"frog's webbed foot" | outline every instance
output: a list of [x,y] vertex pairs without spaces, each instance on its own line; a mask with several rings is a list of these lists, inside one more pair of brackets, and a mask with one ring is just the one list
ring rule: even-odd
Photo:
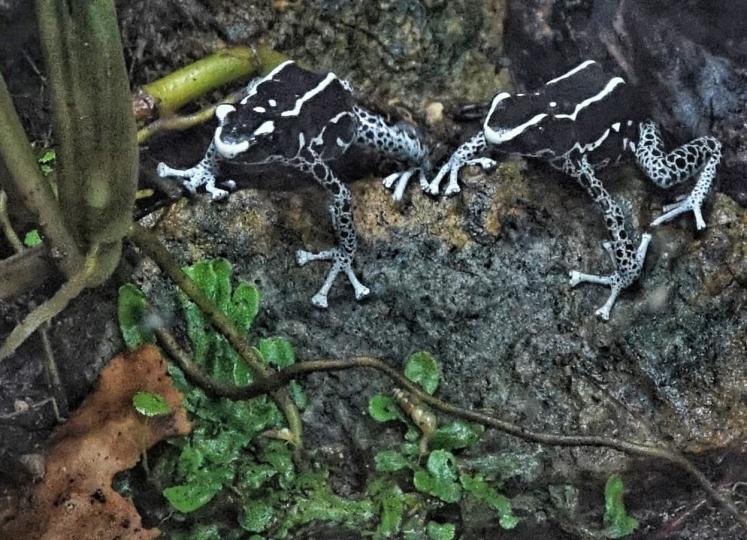
[[417,174],[421,188],[425,191],[428,185],[426,174],[427,167],[419,166],[407,170],[394,173],[384,178],[383,183],[386,188],[392,191],[392,198],[396,201],[402,200],[408,184],[412,177]]
[[[229,191],[216,187],[216,176],[218,169],[216,158],[216,151],[213,144],[211,144],[202,160],[196,166],[186,169],[175,169],[161,162],[157,167],[157,174],[162,178],[171,177],[180,178],[182,187],[192,194],[196,193],[198,188],[204,186],[206,191],[210,194],[212,200],[219,200],[229,196]],[[232,190],[236,186],[233,181],[228,180],[223,182],[225,186]]]
[[587,274],[576,271],[570,272],[570,286],[574,287],[579,284],[585,282],[607,286],[611,288],[610,294],[605,304],[595,311],[595,315],[605,321],[609,320],[611,310],[620,292],[631,285],[640,277],[643,267],[647,250],[652,237],[648,233],[641,235],[641,242],[635,254],[631,256],[619,255],[611,242],[604,242],[603,247],[607,251],[616,267],[616,272],[605,276]]
[[669,221],[681,214],[692,211],[694,215],[697,230],[701,230],[707,227],[702,215],[702,199],[695,197],[692,194],[685,197],[681,200],[663,207],[663,214],[654,220],[650,226],[656,226]]
[[324,283],[318,292],[312,297],[311,301],[314,306],[321,308],[328,308],[328,302],[327,298],[329,291],[337,276],[341,272],[345,273],[354,289],[355,296],[356,300],[361,300],[370,294],[370,290],[360,282],[352,269],[352,257],[343,250],[336,248],[315,253],[303,250],[297,250],[296,255],[297,263],[302,266],[312,261],[329,260],[333,261]]
[[479,133],[461,145],[452,155],[446,164],[442,166],[435,178],[428,184],[423,186],[424,191],[432,195],[438,195],[440,190],[440,186],[444,178],[448,175],[449,180],[446,188],[443,193],[447,196],[454,195],[460,191],[460,187],[458,182],[460,170],[465,166],[475,165],[487,170],[494,169],[497,165],[496,161],[488,158],[476,157],[486,149],[487,144],[483,133],[481,130]]
[[441,183],[448,173],[449,179],[448,183],[443,193],[447,196],[455,195],[461,191],[458,181],[459,173],[462,168],[466,166],[480,166],[484,171],[489,171],[497,167],[497,162],[489,158],[477,158],[463,161],[453,158],[441,168],[436,176],[424,189],[427,193],[434,195],[438,195]]

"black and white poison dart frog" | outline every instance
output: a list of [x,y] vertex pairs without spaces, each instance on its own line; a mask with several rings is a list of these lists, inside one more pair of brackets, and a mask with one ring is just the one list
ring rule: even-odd
[[400,197],[411,177],[417,173],[422,185],[427,185],[426,174],[430,173],[427,147],[414,130],[405,124],[390,125],[381,118],[356,104],[350,84],[331,73],[318,74],[301,68],[290,60],[279,65],[263,78],[252,81],[237,107],[225,103],[215,109],[219,124],[204,158],[192,168],[179,171],[159,162],[158,175],[184,178],[182,185],[192,193],[203,185],[214,201],[226,197],[228,192],[215,186],[220,163],[224,161],[245,165],[262,165],[275,164],[292,168],[313,179],[325,188],[331,200],[329,210],[337,242],[334,248],[316,253],[300,250],[296,254],[297,264],[304,265],[310,261],[331,260],[332,265],[321,288],[312,298],[312,303],[319,308],[327,307],[329,291],[338,273],[343,272],[353,286],[356,299],[360,300],[371,292],[358,279],[351,267],[357,248],[357,237],[354,229],[350,191],[329,166],[347,151],[351,145],[359,145],[408,164],[409,170],[388,176],[384,185],[395,190],[395,198]]
[[459,192],[458,173],[464,165],[477,165],[486,169],[496,166],[495,160],[478,156],[488,149],[543,159],[577,180],[602,211],[611,241],[602,243],[615,265],[615,273],[603,276],[586,274],[574,271],[570,273],[570,286],[585,282],[610,286],[611,292],[605,304],[595,312],[606,321],[618,294],[640,277],[651,235],[643,234],[637,248],[626,230],[623,213],[594,172],[611,162],[616,162],[626,153],[631,153],[647,177],[661,187],[668,188],[695,176],[697,180],[691,193],[677,202],[664,207],[664,214],[652,221],[654,227],[686,212],[693,211],[697,229],[705,228],[701,206],[708,193],[721,157],[721,144],[711,136],[700,137],[667,153],[656,125],[646,118],[634,89],[621,78],[607,75],[598,63],[588,60],[531,93],[521,94],[499,93],[493,99],[482,130],[455,151],[425,190],[436,195],[442,181],[448,174],[449,180],[444,193],[450,195]]

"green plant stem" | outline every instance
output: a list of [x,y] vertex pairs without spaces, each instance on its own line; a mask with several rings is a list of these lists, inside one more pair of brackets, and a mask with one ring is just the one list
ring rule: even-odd
[[[285,60],[284,55],[266,47],[251,48],[247,47],[234,47],[219,51],[180,69],[162,78],[142,86],[142,92],[145,96],[146,101],[155,100],[163,116],[173,113],[186,104],[212,90],[237,79],[245,78],[253,74],[268,70]],[[143,98],[137,95],[136,100]],[[141,109],[135,104],[136,110]]]
[[[679,453],[668,449],[627,440],[602,436],[562,435],[529,430],[520,425],[479,412],[462,408],[424,392],[402,373],[378,359],[367,357],[359,357],[346,360],[320,360],[297,363],[244,387],[225,385],[212,381],[203,388],[215,395],[236,400],[251,399],[267,393],[274,392],[288,384],[292,380],[317,372],[337,371],[358,368],[369,368],[383,373],[420,400],[440,412],[487,426],[528,441],[553,446],[610,448],[624,453],[667,461],[686,471],[719,506],[731,515],[747,530],[747,517],[739,511],[730,497],[719,492],[702,472],[689,460]],[[184,370],[190,378],[195,375],[193,365]],[[205,376],[199,373],[193,380],[199,385]],[[176,358],[181,364],[182,359]]]
[[[256,354],[230,320],[199,288],[183,271],[180,265],[152,232],[135,223],[131,237],[136,246],[149,256],[208,318],[217,331],[223,335],[242,358],[260,381],[274,373],[271,369],[266,366]],[[290,430],[293,435],[295,444],[298,448],[302,448],[302,424],[299,412],[290,395],[281,385],[275,390],[269,392],[285,415]]]
[[[204,108],[197,112],[189,115],[181,116],[169,116],[163,117],[151,123],[137,132],[137,140],[138,144],[142,144],[158,133],[169,131],[178,131],[185,130],[209,121],[213,119],[217,104],[215,104]],[[245,92],[245,90],[233,93],[221,100],[221,103],[227,103],[231,104],[236,103]]]
[[20,203],[34,215],[50,246],[50,251],[54,253],[62,270],[68,277],[79,271],[83,257],[75,240],[67,225],[50,186],[39,170],[35,157],[14,107],[4,79],[0,75],[0,153],[0,187],[4,189],[10,197]]
[[40,326],[61,312],[71,300],[78,296],[88,285],[90,276],[96,271],[98,259],[98,245],[94,245],[91,252],[86,258],[78,273],[70,277],[53,296],[27,315],[23,321],[14,328],[0,349],[0,361],[8,357]]
[[6,238],[15,252],[19,253],[24,250],[25,247],[13,228],[7,212],[7,195],[4,190],[0,190],[0,226],[1,226]]

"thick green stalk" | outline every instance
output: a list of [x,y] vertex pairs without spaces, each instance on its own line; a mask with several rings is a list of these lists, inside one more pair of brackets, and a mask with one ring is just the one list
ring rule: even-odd
[[16,203],[22,204],[34,215],[43,232],[53,254],[65,274],[69,276],[75,273],[82,260],[82,255],[74,238],[64,219],[51,188],[40,172],[25,132],[17,115],[4,80],[0,75],[0,154],[0,185]]
[[137,180],[137,157],[136,126],[131,107],[131,97],[113,0],[37,0],[37,11],[42,47],[45,58],[54,112],[59,200],[65,218],[83,251],[95,244],[108,245],[98,253],[101,260],[91,284],[102,281],[115,266],[119,257],[121,240],[131,227]]
[[193,100],[229,82],[267,71],[286,59],[282,54],[265,47],[255,49],[248,47],[234,47],[221,50],[194,62],[162,78],[142,86],[142,92],[156,101],[162,116],[167,116]]

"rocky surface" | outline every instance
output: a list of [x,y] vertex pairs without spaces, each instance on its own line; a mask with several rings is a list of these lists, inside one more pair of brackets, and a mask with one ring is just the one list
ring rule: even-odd
[[[358,304],[341,278],[332,290],[328,311],[315,310],[309,301],[328,271],[325,263],[296,267],[294,250],[326,248],[333,242],[322,192],[309,182],[284,183],[282,191],[271,190],[273,178],[257,174],[225,203],[210,204],[205,195],[182,201],[148,219],[184,263],[220,256],[231,260],[239,277],[256,283],[263,293],[263,309],[255,324],[255,334],[288,336],[303,359],[371,354],[398,366],[413,350],[429,350],[440,360],[445,380],[439,394],[463,406],[488,409],[534,429],[665,441],[700,456],[713,480],[729,483],[744,478],[744,458],[735,449],[747,434],[746,370],[747,344],[747,212],[728,196],[716,193],[705,215],[710,228],[696,234],[690,215],[656,230],[641,284],[621,295],[607,324],[594,319],[593,312],[607,298],[607,289],[591,285],[569,288],[567,274],[570,269],[599,273],[610,270],[601,220],[583,191],[556,172],[536,164],[509,160],[492,174],[466,173],[461,195],[444,201],[426,197],[413,186],[402,204],[394,204],[375,175],[353,183],[355,221],[361,242],[356,264],[372,298]],[[427,125],[438,156],[477,127],[452,123],[448,113],[457,102],[486,99],[508,82],[508,70],[493,67],[503,63],[503,3],[477,0],[373,3],[323,0],[311,2],[173,2],[120,2],[134,80],[142,82],[223,42],[250,42],[261,38],[309,66],[333,68],[371,100]],[[579,522],[600,525],[602,484],[610,472],[628,470],[629,509],[643,520],[639,538],[650,538],[679,507],[697,504],[701,496],[677,471],[608,451],[556,449],[531,445],[490,431],[470,454],[512,455],[518,463],[505,487],[525,521],[509,538],[580,538]],[[341,463],[335,489],[350,495],[360,488],[373,453],[402,434],[372,421],[366,414],[368,396],[391,386],[379,376],[350,372],[311,376],[303,383],[311,402],[303,414],[308,444],[322,455],[362,456],[359,464]],[[117,346],[112,287],[87,293],[52,325],[52,338],[74,401],[81,398],[103,359]],[[632,167],[603,172],[609,190],[630,202],[632,224],[641,232],[674,195],[653,187]],[[40,346],[31,342],[22,354],[0,366],[4,412],[18,396],[41,391]],[[196,161],[210,136],[207,128],[160,139],[144,150],[144,176],[162,159],[178,165]],[[136,268],[120,273],[141,284],[165,314],[173,312],[173,289],[150,262],[138,262],[131,251],[126,258]],[[708,509],[678,532],[682,538],[734,539],[729,519]],[[464,538],[502,537],[496,523],[463,516]],[[24,310],[21,304],[2,307],[4,330]],[[11,454],[26,453],[39,438],[30,437],[23,449],[5,447]],[[14,375],[28,372],[30,391]]]

